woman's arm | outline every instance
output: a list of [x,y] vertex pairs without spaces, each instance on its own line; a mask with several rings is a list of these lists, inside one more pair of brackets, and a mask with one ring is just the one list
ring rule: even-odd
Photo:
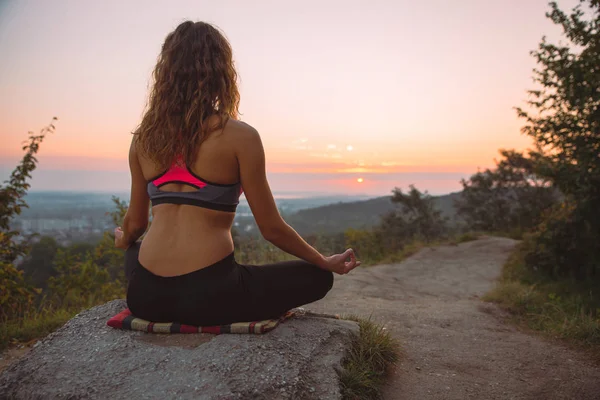
[[129,163],[131,174],[131,188],[130,203],[128,209],[124,218],[123,227],[115,229],[115,243],[116,247],[126,249],[144,234],[148,226],[149,206],[149,197],[147,191],[147,183],[143,175],[142,170],[137,155],[135,147],[135,136],[131,144],[129,154]]
[[240,133],[237,155],[240,171],[240,178],[245,195],[261,233],[265,238],[279,248],[288,253],[324,269],[341,274],[345,274],[361,263],[355,259],[352,248],[342,254],[326,257],[321,254],[300,237],[298,233],[284,221],[279,213],[266,177],[265,158],[264,151],[260,137],[257,131],[249,126]]

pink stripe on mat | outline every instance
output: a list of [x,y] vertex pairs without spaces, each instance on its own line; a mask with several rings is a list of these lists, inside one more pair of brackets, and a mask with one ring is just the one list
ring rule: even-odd
[[[147,321],[136,317],[132,315],[131,311],[127,308],[107,321],[107,325],[119,329],[138,330],[151,333],[208,333],[214,334],[233,333],[263,334],[276,328],[282,322],[295,316],[297,312],[292,309],[277,319],[272,319],[260,321],[239,322],[235,323],[236,327],[235,332],[231,332],[233,324],[229,324],[217,326],[205,326],[199,327],[182,324],[164,323],[160,324],[161,329],[157,332],[155,332],[155,322]],[[171,331],[172,327],[176,327],[176,331]],[[126,318],[128,323],[123,323]]]

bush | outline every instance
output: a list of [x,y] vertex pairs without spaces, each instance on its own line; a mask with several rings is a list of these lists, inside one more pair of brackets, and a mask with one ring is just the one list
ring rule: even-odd
[[11,229],[10,223],[14,216],[19,215],[27,205],[23,198],[30,186],[27,181],[31,173],[37,167],[37,160],[35,156],[39,149],[40,144],[48,133],[52,133],[55,128],[53,123],[57,118],[53,118],[52,122],[37,135],[30,131],[28,141],[23,147],[25,154],[21,161],[11,174],[10,179],[0,186],[0,321],[4,321],[21,316],[33,305],[35,297],[40,291],[28,284],[23,277],[23,273],[15,268],[14,262],[25,254],[29,244],[27,240],[18,239],[20,233]]
[[597,286],[593,282],[583,283],[572,280],[552,281],[531,272],[526,265],[524,259],[528,253],[526,248],[520,247],[513,254],[505,265],[502,278],[496,287],[490,292],[484,296],[484,300],[496,302],[507,311],[511,313],[516,322],[553,337],[557,337],[590,346],[597,346],[590,349],[600,357],[600,351],[597,347],[600,343],[600,294]]
[[500,286],[486,296],[485,300],[497,302],[513,315],[517,321],[532,329],[544,332],[552,336],[575,341],[588,345],[600,345],[600,320],[595,312],[588,309],[586,305],[587,301],[583,296],[575,294],[563,288],[561,291],[568,293],[561,295],[557,294],[551,287],[547,286],[538,287],[524,284],[519,282],[509,282]]
[[250,237],[238,238],[235,241],[235,245],[236,261],[241,264],[266,264],[295,259],[295,258],[276,247],[261,237]]
[[559,9],[555,1],[551,3],[551,11],[546,15],[563,30],[564,41],[557,44],[548,43],[544,37],[537,50],[531,52],[539,66],[534,71],[534,80],[539,88],[529,91],[530,99],[527,103],[531,110],[517,109],[519,116],[527,122],[522,131],[534,139],[538,151],[537,174],[551,181],[564,197],[564,205],[554,210],[527,241],[528,245],[525,261],[529,269],[542,271],[545,275],[555,279],[573,278],[582,281],[591,279],[597,282],[600,274],[600,141],[600,76],[598,69],[600,42],[600,0],[580,1],[569,15]]
[[559,198],[556,190],[549,186],[548,180],[540,177],[536,174],[539,158],[533,151],[527,156],[515,151],[501,150],[502,159],[496,162],[496,168],[476,173],[467,180],[462,179],[463,191],[461,197],[455,201],[457,212],[465,221],[469,230],[493,232],[500,232],[518,237],[534,228],[542,220],[544,212],[555,204]]
[[398,204],[398,208],[385,216],[382,220],[380,227],[385,240],[392,240],[392,246],[394,242],[406,243],[407,239],[414,240],[421,240],[427,242],[443,237],[447,232],[447,222],[445,218],[441,216],[441,211],[437,209],[433,199],[427,191],[421,192],[414,186],[410,184],[410,189],[407,193],[403,193],[401,189],[397,188],[393,190],[392,202]]
[[72,309],[86,308],[112,300],[124,297],[124,284],[118,280],[113,280],[107,270],[97,265],[89,254],[80,259],[68,251],[59,250],[56,256],[55,268],[57,275],[49,279],[48,285],[50,303],[57,308]]
[[382,234],[378,231],[349,229],[344,233],[345,243],[345,247],[352,248],[355,252],[358,259],[366,265],[376,263],[382,259],[386,253],[386,249],[382,240]]
[[45,288],[49,277],[56,275],[53,267],[54,263],[54,259],[57,252],[61,247],[53,237],[45,236],[41,236],[37,242],[32,245],[28,253],[23,260],[18,266],[18,270],[22,270],[27,281],[36,287],[41,288]]
[[593,223],[580,215],[575,204],[569,202],[565,202],[553,210],[532,234],[526,238],[523,250],[525,254],[524,259],[526,266],[533,272],[542,274],[551,279],[573,279],[581,281],[587,280],[600,281],[600,235],[593,230]]
[[17,270],[12,264],[0,262],[0,323],[21,316],[33,307],[35,298],[39,291],[25,282],[22,271]]

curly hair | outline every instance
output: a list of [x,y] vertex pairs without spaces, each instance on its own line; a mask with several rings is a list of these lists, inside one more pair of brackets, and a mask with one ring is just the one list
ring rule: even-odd
[[[133,133],[136,137],[136,145],[148,158],[163,169],[167,168],[181,156],[187,165],[193,163],[198,147],[210,132],[223,128],[229,118],[238,118],[239,94],[231,47],[224,35],[215,27],[207,23],[187,21],[182,23],[166,37],[153,74],[154,82],[141,123]],[[219,116],[217,124],[207,125],[206,120],[213,115]]]

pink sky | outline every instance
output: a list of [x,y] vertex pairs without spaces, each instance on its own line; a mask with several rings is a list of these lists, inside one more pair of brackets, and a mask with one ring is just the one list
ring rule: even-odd
[[[87,2],[73,1],[10,1],[0,4],[0,130],[0,178],[5,178],[20,156],[20,145],[28,130],[37,130],[58,115],[57,132],[42,145],[32,189],[127,190],[129,180],[126,158],[130,134],[139,121],[145,103],[150,75],[164,37],[183,19],[204,20],[218,25],[230,39],[241,80],[241,118],[257,128],[263,137],[274,191],[310,187],[319,192],[385,194],[395,187],[413,183],[436,194],[459,189],[458,179],[492,164],[499,148],[526,148],[530,141],[519,133],[522,124],[512,108],[523,104],[527,89],[532,87],[531,71],[535,64],[528,52],[536,47],[544,34],[555,40],[560,31],[543,15],[548,8],[546,0],[511,0],[497,2],[475,0],[447,1],[257,1]],[[562,8],[571,8],[577,0],[558,1]]]

